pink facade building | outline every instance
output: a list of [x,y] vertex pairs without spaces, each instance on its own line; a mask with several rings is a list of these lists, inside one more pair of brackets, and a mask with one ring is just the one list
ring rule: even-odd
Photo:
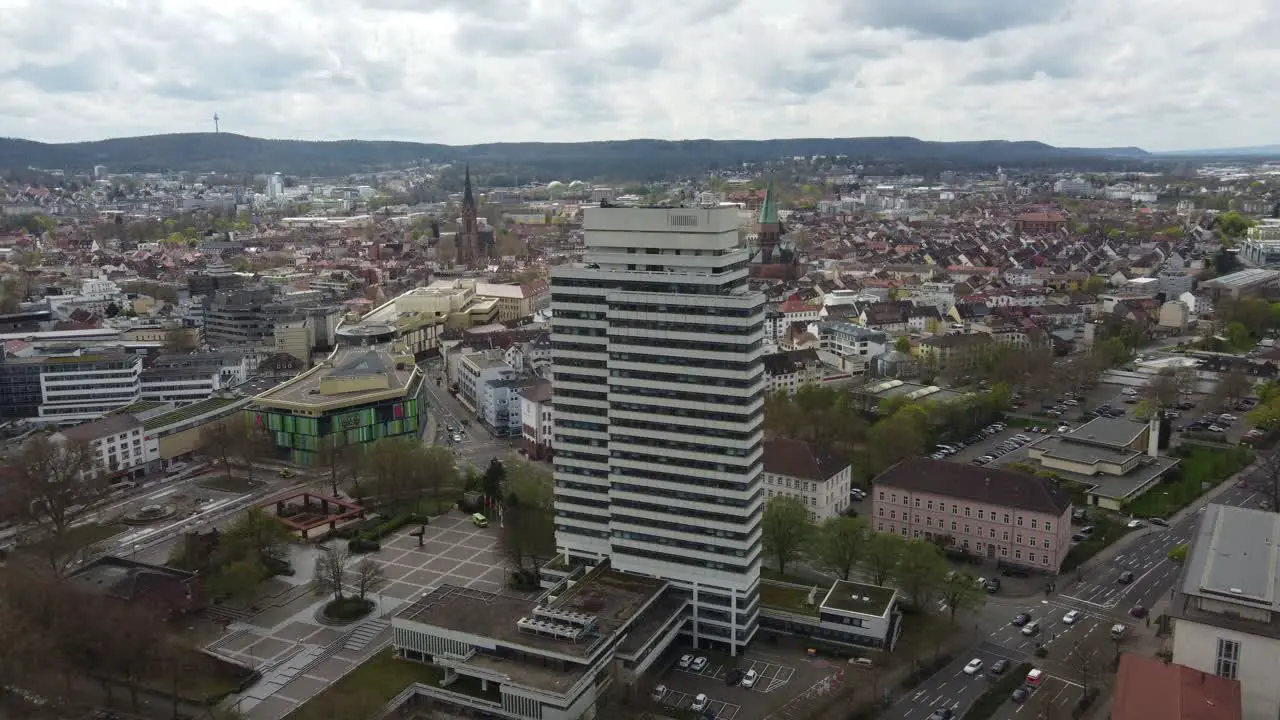
[[1050,479],[1025,473],[915,457],[891,467],[874,480],[871,522],[876,531],[898,534],[905,538],[938,541],[953,549],[1005,564],[1057,574],[1070,547],[1071,537],[1070,517],[1071,502],[1069,493]]

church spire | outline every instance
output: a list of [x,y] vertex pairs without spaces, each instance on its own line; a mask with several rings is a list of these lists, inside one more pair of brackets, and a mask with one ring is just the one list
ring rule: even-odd
[[765,198],[761,206],[758,222],[761,226],[778,224],[779,223],[773,182],[767,186]]
[[464,208],[474,208],[476,203],[473,192],[469,169],[469,165],[467,165],[465,171],[464,192],[462,204]]

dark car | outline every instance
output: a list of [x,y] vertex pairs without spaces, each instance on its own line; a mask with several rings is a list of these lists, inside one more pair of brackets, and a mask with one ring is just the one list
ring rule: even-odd
[[745,672],[739,669],[735,669],[728,672],[724,681],[727,686],[734,686],[740,683],[745,675]]
[[1026,687],[1024,686],[1014,690],[1010,698],[1015,703],[1020,704],[1025,702],[1028,698],[1030,694]]
[[998,675],[1002,674],[1009,668],[1010,664],[1008,660],[1004,659],[999,659],[990,666],[989,673],[994,675]]
[[1148,614],[1148,609],[1142,605],[1136,605],[1130,609],[1129,614],[1136,618],[1145,618]]
[[1123,571],[1120,575],[1117,581],[1119,584],[1126,585],[1132,583],[1134,580],[1134,573],[1131,571]]
[[1001,581],[997,578],[991,578],[985,582],[985,589],[988,594],[996,594],[1001,588]]
[[1168,527],[1168,522],[1161,518],[1155,517],[1147,519],[1150,524],[1162,527]]
[[1018,613],[1011,622],[1011,625],[1020,627],[1023,626],[1031,620],[1030,614],[1026,613]]
[[955,717],[953,711],[949,708],[939,708],[931,713],[926,720],[951,720]]

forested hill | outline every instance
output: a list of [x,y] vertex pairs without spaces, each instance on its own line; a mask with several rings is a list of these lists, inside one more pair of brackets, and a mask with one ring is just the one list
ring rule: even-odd
[[270,140],[227,133],[190,133],[121,138],[90,142],[53,144],[16,139],[0,139],[0,169],[35,168],[83,172],[103,164],[112,173],[180,171],[244,173],[279,172],[303,175],[328,175],[401,167],[426,160],[434,162],[463,162],[532,179],[618,178],[648,180],[736,167],[745,162],[765,162],[782,158],[843,155],[873,170],[885,172],[935,173],[941,170],[985,170],[999,166],[1025,168],[1123,169],[1139,166],[1156,157],[1138,148],[1060,148],[1033,141],[930,142],[908,137],[779,139],[775,140],[632,140],[572,143],[502,143],[462,146],[405,142],[345,140],[341,141]]

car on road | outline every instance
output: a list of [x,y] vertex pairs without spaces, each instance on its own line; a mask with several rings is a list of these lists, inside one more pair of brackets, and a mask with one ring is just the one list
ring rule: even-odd
[[1081,614],[1078,610],[1071,610],[1063,616],[1062,622],[1067,625],[1072,625],[1078,620]]
[[690,654],[683,654],[679,660],[678,665],[681,669],[686,669],[690,667],[694,660],[694,657]]
[[703,693],[698,693],[695,697],[689,709],[694,712],[700,712],[704,710],[709,703],[709,699],[707,695]]
[[1149,611],[1144,605],[1135,605],[1130,609],[1129,614],[1133,617],[1141,619],[1146,617]]
[[1168,522],[1161,518],[1156,517],[1148,518],[1148,522],[1155,526],[1164,527],[1169,527]]
[[942,708],[935,710],[930,714],[926,720],[952,720],[955,716],[953,711],[949,708]]
[[1019,627],[1025,626],[1029,622],[1031,621],[1031,615],[1027,613],[1019,613],[1012,619],[1011,625]]
[[696,672],[700,672],[707,666],[707,660],[705,657],[699,656],[691,663],[690,669]]
[[1025,636],[1030,636],[1037,635],[1040,631],[1040,625],[1038,621],[1033,620],[1023,625],[1020,632]]
[[734,669],[727,673],[724,681],[727,686],[734,686],[741,682],[745,676],[745,673],[739,669]]
[[1125,526],[1129,529],[1137,529],[1143,527],[1145,523],[1139,519],[1134,519],[1129,521]]
[[754,687],[759,677],[755,670],[748,670],[742,678],[741,683],[742,687],[749,688]]
[[985,589],[987,593],[992,594],[998,593],[1001,588],[1001,581],[997,578],[991,578],[985,581]]
[[1004,673],[1010,667],[1010,662],[1006,659],[1000,659],[993,663],[989,670],[990,673],[994,675],[999,675]]
[[668,689],[665,685],[659,684],[653,690],[651,694],[651,698],[656,701],[661,701],[666,696]]
[[977,657],[969,661],[964,668],[963,672],[968,675],[975,675],[981,672],[983,665],[983,661]]
[[1118,583],[1122,585],[1127,585],[1133,582],[1135,577],[1133,571],[1125,571],[1120,574],[1117,580]]

